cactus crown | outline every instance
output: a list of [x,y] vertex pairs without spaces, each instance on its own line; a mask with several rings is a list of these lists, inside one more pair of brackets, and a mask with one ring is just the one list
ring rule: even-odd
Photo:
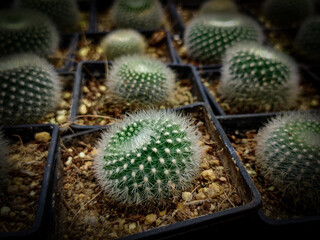
[[132,29],[120,29],[112,32],[102,39],[101,43],[101,47],[105,56],[106,56],[108,60],[112,60],[123,55],[136,54],[142,54],[145,52],[147,44],[143,35],[136,31]]
[[283,198],[292,202],[299,208],[303,208],[310,207],[319,211],[320,193],[320,119],[319,113],[315,114],[307,113],[293,112],[278,116],[273,119],[260,130],[257,136],[257,147],[256,151],[257,161],[257,165],[264,176],[268,177],[273,185],[283,194]]
[[55,52],[58,48],[59,36],[55,27],[51,21],[44,15],[42,13],[31,10],[23,9],[25,10],[17,10],[14,9],[10,10],[0,10],[0,54],[1,56],[18,53],[34,53],[41,56],[46,56]]
[[118,97],[133,102],[139,102],[143,104],[155,104],[163,102],[172,93],[174,88],[175,76],[171,69],[159,60],[145,56],[133,55],[128,56],[123,56],[116,59],[113,63],[107,77],[107,85],[111,92],[112,92]]
[[95,162],[95,170],[99,183],[108,195],[114,200],[124,204],[137,204],[167,202],[169,197],[176,196],[177,193],[189,187],[193,179],[198,175],[201,158],[201,150],[197,143],[198,137],[195,129],[191,124],[190,119],[179,114],[166,110],[158,111],[154,110],[141,111],[127,117],[123,121],[112,126],[109,131],[104,133],[98,145],[98,152]]
[[126,0],[116,0],[112,8],[112,17],[113,21],[117,27],[127,28],[131,28],[143,30],[153,30],[158,28],[163,24],[164,15],[162,6],[158,0],[140,0],[136,1]]
[[78,6],[75,0],[17,0],[17,5],[22,8],[27,8],[37,10],[46,14],[56,25],[59,30],[69,30],[76,27],[79,21],[79,17],[80,15],[79,11]]
[[56,73],[51,65],[45,60],[31,54],[22,54],[18,55],[11,55],[1,59],[0,64],[0,124],[21,124],[30,123],[39,120],[55,108],[58,103],[61,91],[60,82]]
[[297,67],[293,59],[286,55],[273,49],[249,42],[238,44],[227,50],[223,62],[222,74],[218,90],[222,97],[234,107],[243,111],[270,111],[279,110],[292,107],[296,102],[299,91],[299,80]]
[[224,13],[216,13],[212,14],[201,15],[192,19],[186,28],[184,36],[184,43],[187,49],[187,53],[196,60],[202,62],[211,62],[220,61],[226,49],[241,41],[252,41],[262,43],[262,33],[260,28],[255,21],[245,16],[239,15],[235,15]]
[[295,39],[294,42],[295,47],[298,53],[299,53],[305,57],[312,60],[320,60],[320,40],[319,42],[320,34],[320,16],[314,16],[307,18],[302,24],[299,29]]

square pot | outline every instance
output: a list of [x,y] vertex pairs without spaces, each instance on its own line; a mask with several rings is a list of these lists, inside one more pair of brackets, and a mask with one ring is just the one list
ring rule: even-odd
[[[86,128],[94,126],[99,126],[99,124],[96,120],[92,123],[83,123],[79,124],[76,120],[80,117],[82,111],[79,111],[79,108],[82,108],[84,101],[85,97],[93,93],[89,88],[84,92],[83,90],[92,84],[101,84],[100,86],[93,85],[92,89],[100,88],[102,84],[104,86],[106,67],[106,62],[88,62],[82,62],[78,65],[76,79],[76,84],[74,89],[73,98],[73,102],[70,121],[74,123],[73,128]],[[171,64],[167,64],[177,75],[177,84],[185,84],[188,86],[183,88],[186,89],[182,94],[187,94],[183,97],[178,101],[183,105],[188,104],[195,101],[209,103],[203,89],[202,85],[196,71],[194,67],[187,65]],[[104,123],[104,119],[101,119],[101,125],[109,124],[116,119],[122,116],[126,111],[130,111],[127,105],[127,109],[112,110],[118,114],[108,118],[107,114],[102,114],[108,122]],[[108,111],[119,106],[114,106],[110,103],[108,107]],[[101,92],[101,96],[107,96],[105,92]],[[86,111],[81,115],[85,115],[88,113]],[[96,98],[91,96],[92,99],[96,100]],[[90,94],[85,95],[86,92]],[[189,102],[185,102],[187,97],[187,101]],[[192,88],[189,90],[187,89]]]
[[[2,225],[2,229],[4,228],[9,231],[0,233],[0,239],[43,239],[45,234],[45,227],[47,222],[48,216],[49,197],[57,155],[58,143],[58,126],[50,124],[36,124],[32,125],[28,125],[6,126],[2,128],[5,138],[9,141],[9,145],[16,143],[17,144],[21,143],[25,146],[31,142],[32,144],[36,144],[37,148],[32,152],[25,152],[24,156],[28,157],[33,156],[33,158],[26,160],[23,156],[23,159],[17,158],[24,164],[14,170],[14,174],[10,180],[10,184],[4,187],[5,194],[13,197],[4,200],[1,204],[3,208],[3,204],[10,209],[9,213],[5,216],[1,216]],[[38,149],[41,144],[45,144],[45,148],[48,153],[47,157],[43,156],[40,160],[45,159],[45,163],[40,166],[39,161],[34,159],[39,156],[34,154]],[[40,140],[34,137],[35,133],[48,132],[52,138],[44,143],[39,142]],[[24,166],[32,163],[30,162],[37,162],[37,165],[33,164],[32,166],[43,171],[43,176],[39,171],[39,176],[33,171]],[[20,197],[28,195],[35,194],[26,202],[17,203],[24,198]],[[20,227],[21,230],[14,231],[10,231],[10,227],[9,222],[16,224],[15,228]],[[33,186],[33,190],[29,192],[31,187],[26,190],[27,186],[31,186],[35,181],[42,186]],[[22,222],[24,223],[29,222],[28,226],[18,226]],[[20,178],[22,182],[18,184],[18,176],[24,176]],[[33,181],[27,185],[24,180]],[[35,212],[32,213],[28,212],[33,208]],[[28,219],[30,213],[32,215],[32,219]],[[10,157],[14,157],[17,153],[16,153]],[[6,223],[8,223],[7,227],[5,228]],[[18,218],[13,220],[12,218]]]
[[[52,228],[50,233],[51,239],[59,239],[59,236],[65,235],[73,239],[78,239],[77,233],[81,233],[81,238],[89,235],[96,234],[103,238],[116,238],[121,236],[110,235],[113,225],[119,225],[118,219],[124,219],[123,225],[137,222],[136,227],[144,221],[138,217],[126,216],[130,213],[122,212],[125,216],[114,216],[105,211],[113,211],[114,209],[106,205],[105,198],[92,174],[91,164],[85,163],[92,160],[93,152],[91,146],[95,146],[96,142],[103,130],[108,130],[108,127],[96,128],[69,135],[63,137],[63,150],[61,147],[61,158],[57,166],[57,175],[53,197],[51,224]],[[180,113],[186,114],[202,122],[205,130],[210,136],[208,141],[213,141],[218,151],[213,151],[220,163],[219,167],[225,170],[225,179],[228,179],[229,187],[238,198],[237,204],[232,205],[225,199],[217,202],[221,203],[225,200],[227,204],[225,209],[207,209],[207,214],[201,215],[202,203],[200,204],[198,216],[169,224],[155,228],[155,222],[151,229],[128,236],[120,239],[181,239],[204,236],[208,234],[222,233],[228,235],[230,227],[234,230],[242,229],[243,225],[248,226],[256,214],[261,202],[260,196],[250,178],[212,112],[207,104],[197,103],[176,109]],[[174,217],[181,211],[167,208],[166,214]],[[80,159],[79,150],[84,158]],[[168,218],[158,213],[159,217]],[[230,196],[230,201],[236,200]],[[187,208],[192,205],[186,203]],[[73,183],[73,178],[78,179]],[[218,182],[224,179],[220,177]],[[78,230],[70,232],[70,229]],[[82,221],[86,222],[84,226]],[[86,191],[90,192],[89,196]]]
[[[199,70],[199,74],[201,78],[204,85],[204,88],[212,108],[219,109],[219,115],[227,115],[250,114],[254,112],[239,112],[232,111],[232,107],[222,101],[216,91],[220,76],[221,76],[221,67],[211,68],[212,69]],[[301,81],[300,86],[302,89],[297,105],[295,109],[297,110],[320,109],[320,105],[319,103],[320,97],[320,93],[319,82],[311,75],[307,73],[305,68],[300,66],[299,68]]]
[[[245,115],[227,116],[216,116],[226,134],[230,140],[235,150],[238,154],[242,162],[246,167],[248,172],[253,180],[254,183],[257,187],[262,197],[262,205],[258,212],[257,219],[258,224],[262,227],[262,233],[286,233],[290,234],[301,233],[312,233],[317,229],[320,223],[320,215],[310,216],[296,216],[291,213],[291,218],[289,214],[284,212],[283,207],[278,205],[272,206],[274,202],[279,203],[273,189],[266,184],[264,179],[259,174],[256,170],[254,165],[255,159],[255,155],[254,145],[256,141],[254,138],[259,129],[279,114],[283,114],[285,112],[280,112],[278,113],[244,114]],[[278,214],[282,214],[282,218],[278,218]]]

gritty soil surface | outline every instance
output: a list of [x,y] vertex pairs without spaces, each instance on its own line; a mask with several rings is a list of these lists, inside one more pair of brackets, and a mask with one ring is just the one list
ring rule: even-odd
[[194,115],[195,124],[201,133],[201,137],[200,144],[206,147],[202,159],[201,172],[198,178],[193,182],[193,186],[175,199],[169,199],[167,206],[133,208],[137,210],[132,211],[127,208],[115,205],[101,189],[97,182],[92,168],[93,160],[97,151],[95,146],[100,133],[96,134],[89,134],[75,138],[69,142],[64,142],[61,152],[62,171],[64,176],[60,181],[57,196],[57,211],[59,211],[57,222],[57,234],[63,239],[112,239],[158,227],[188,219],[236,207],[244,204],[238,192],[237,187],[231,184],[230,179],[218,155],[219,151],[222,151],[221,146],[218,147],[216,139],[211,139],[202,121]]

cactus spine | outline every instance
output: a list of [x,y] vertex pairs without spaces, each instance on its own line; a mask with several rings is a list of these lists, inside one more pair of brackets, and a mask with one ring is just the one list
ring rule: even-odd
[[126,28],[132,28],[142,30],[154,30],[160,28],[163,23],[164,19],[164,15],[163,10],[161,3],[157,0],[139,0],[135,1],[127,0],[116,0],[112,8],[112,19],[114,23],[117,27]]
[[296,100],[299,93],[299,76],[296,64],[293,59],[283,53],[267,47],[251,43],[240,43],[227,50],[226,54],[223,60],[223,65],[220,83],[218,87],[218,91],[224,101],[230,104],[230,107],[242,112],[262,112],[283,110],[292,107],[296,104]]
[[147,43],[143,35],[136,31],[132,29],[120,29],[112,32],[103,38],[101,42],[101,47],[105,56],[108,60],[112,60],[123,55],[136,54],[142,54],[145,52]]
[[200,147],[197,143],[199,138],[195,129],[191,124],[191,120],[179,114],[165,110],[158,111],[152,110],[143,111],[130,115],[121,122],[114,125],[109,131],[104,133],[98,145],[98,154],[94,161],[94,166],[98,181],[107,194],[115,201],[125,204],[134,204],[165,203],[170,197],[174,197],[181,191],[188,188],[194,178],[198,176],[201,159],[201,154]]
[[320,118],[319,113],[315,114],[307,113],[291,112],[283,115],[279,115],[273,119],[265,126],[259,130],[257,137],[257,143],[256,156],[257,166],[263,175],[268,178],[273,185],[281,192],[286,205],[290,202],[298,209],[302,210],[311,209],[313,214],[316,209],[319,213],[320,193]]
[[149,105],[158,104],[166,100],[166,98],[170,96],[174,89],[175,76],[171,69],[164,64],[160,60],[146,56],[131,55],[129,56],[123,56],[116,59],[113,63],[108,73],[106,85],[114,95],[121,99],[125,99],[127,101],[141,103],[145,105]]
[[34,53],[41,56],[47,56],[55,52],[58,48],[59,36],[54,24],[44,15],[42,13],[31,10],[23,9],[25,10],[0,10],[0,55],[2,56],[19,53]]
[[250,18],[240,15],[216,13],[214,14],[207,14],[193,18],[187,26],[184,35],[184,42],[189,56],[200,62],[220,62],[225,50],[237,43],[243,41],[252,41],[262,43],[262,33],[260,28],[256,22]]
[[23,54],[19,55],[13,55],[0,59],[0,124],[17,124],[34,123],[39,120],[56,107],[58,103],[61,91],[60,81],[59,81],[58,76],[51,65],[45,60],[31,54]]

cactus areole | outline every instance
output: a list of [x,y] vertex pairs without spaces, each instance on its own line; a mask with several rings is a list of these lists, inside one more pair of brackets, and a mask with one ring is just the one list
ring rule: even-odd
[[109,131],[104,133],[98,145],[98,152],[95,162],[95,169],[98,180],[107,195],[108,195],[115,201],[126,204],[166,203],[170,197],[174,197],[179,192],[189,187],[193,179],[198,176],[201,159],[201,152],[198,143],[198,136],[189,119],[174,112],[164,111],[149,110],[139,112],[129,116],[120,123],[113,126]]

